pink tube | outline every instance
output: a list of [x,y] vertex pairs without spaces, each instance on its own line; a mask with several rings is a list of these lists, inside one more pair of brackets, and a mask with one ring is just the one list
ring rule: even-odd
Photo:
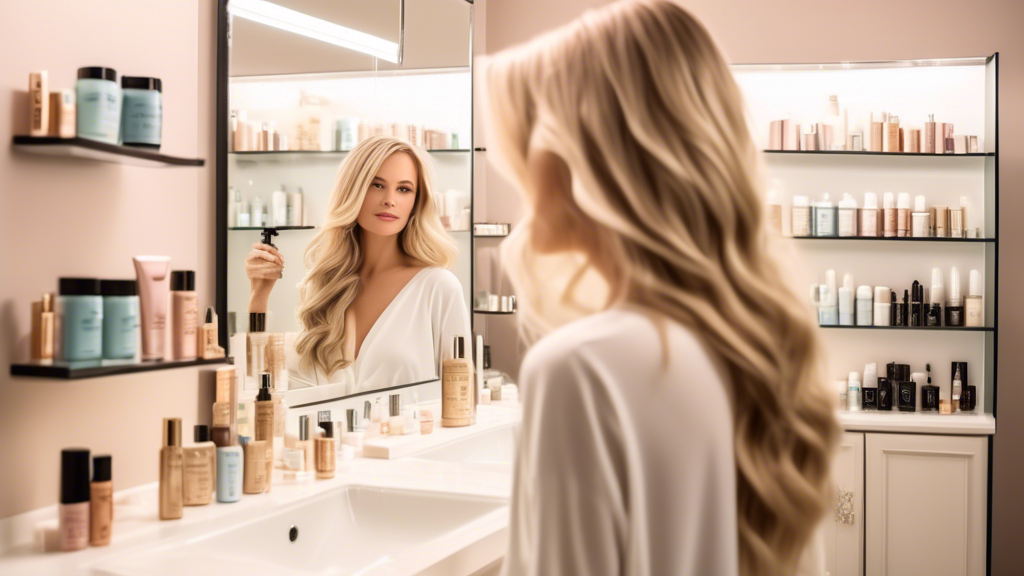
[[165,356],[165,333],[167,317],[170,269],[170,258],[165,256],[138,256],[133,258],[137,276],[140,302],[142,345],[142,360],[162,360]]

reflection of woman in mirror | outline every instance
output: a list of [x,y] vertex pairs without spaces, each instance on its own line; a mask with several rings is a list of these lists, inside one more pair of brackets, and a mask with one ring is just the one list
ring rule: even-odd
[[[590,314],[557,327],[546,321],[534,324],[548,333],[531,347],[519,372],[524,409],[516,461],[506,574],[767,575],[795,574],[803,556],[802,573],[823,574],[825,549],[815,530],[828,507],[831,452],[838,435],[833,396],[822,386],[822,349],[806,303],[787,285],[787,272],[771,253],[759,172],[759,156],[747,127],[741,94],[724,58],[703,26],[671,0],[630,0],[592,11],[561,29],[493,56],[486,72],[491,149],[524,194],[527,215],[503,246],[522,314],[544,321],[596,285],[609,296]],[[555,261],[582,264],[565,268],[567,281],[551,293],[555,278],[537,271]]]
[[[431,164],[411,145],[394,138],[374,137],[360,143],[341,164],[322,227],[304,252],[308,272],[300,285],[298,317],[305,330],[293,338],[302,374],[313,370],[318,382],[352,382],[351,392],[433,379],[440,375],[440,364],[457,334],[469,338],[471,330],[462,285],[448,268],[457,252],[442,226],[434,204]],[[245,263],[251,283],[250,312],[265,312],[271,291],[284,266],[283,256],[272,246],[255,244]]]

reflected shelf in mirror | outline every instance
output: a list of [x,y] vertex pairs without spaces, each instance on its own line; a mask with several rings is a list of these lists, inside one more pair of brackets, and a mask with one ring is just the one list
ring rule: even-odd
[[995,153],[991,152],[975,153],[944,154],[909,152],[887,152],[865,151],[827,150],[775,150],[770,149],[762,151],[767,154],[801,155],[866,156],[895,156],[930,157],[965,158],[966,157],[994,157]]
[[516,313],[515,311],[498,311],[492,310],[474,309],[473,312],[477,314],[498,315],[512,315]]
[[312,230],[316,229],[316,226],[281,226],[253,227],[229,227],[228,230],[241,231],[260,231],[266,229],[271,229],[279,231],[306,230]]
[[[284,155],[320,155],[347,154],[351,150],[279,150],[267,151],[262,150],[258,151],[233,151],[229,152],[230,155],[243,156],[261,156]],[[429,149],[424,151],[432,154],[437,153],[468,153],[473,150],[467,149],[457,148],[459,149]]]
[[898,243],[905,242],[924,242],[947,243],[993,243],[997,240],[993,238],[961,238],[939,237],[873,237],[851,236],[840,237],[838,236],[827,237],[823,236],[789,236],[789,238],[802,241],[813,240],[838,241],[871,241],[894,242]]

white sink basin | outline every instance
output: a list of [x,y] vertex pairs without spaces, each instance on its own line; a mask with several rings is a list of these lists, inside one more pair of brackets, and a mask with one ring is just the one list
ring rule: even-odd
[[197,534],[133,553],[122,553],[111,563],[97,562],[93,569],[102,574],[149,576],[180,576],[184,574],[309,575],[389,574],[413,560],[436,562],[443,560],[445,551],[470,535],[481,533],[496,522],[507,523],[507,501],[497,498],[350,486],[339,488],[241,523],[204,530],[198,525]]
[[514,456],[515,439],[513,425],[506,425],[466,437],[441,446],[424,451],[413,456],[415,458],[434,461],[486,464],[501,468],[511,468]]

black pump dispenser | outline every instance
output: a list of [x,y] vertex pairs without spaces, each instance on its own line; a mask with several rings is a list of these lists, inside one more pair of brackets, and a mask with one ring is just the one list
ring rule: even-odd
[[279,232],[274,228],[264,228],[262,232],[262,243],[270,246],[276,248],[276,246],[272,242],[272,236],[278,236]]
[[270,384],[271,382],[269,373],[261,373],[261,386],[256,398],[256,401],[268,401],[272,400],[270,392]]

